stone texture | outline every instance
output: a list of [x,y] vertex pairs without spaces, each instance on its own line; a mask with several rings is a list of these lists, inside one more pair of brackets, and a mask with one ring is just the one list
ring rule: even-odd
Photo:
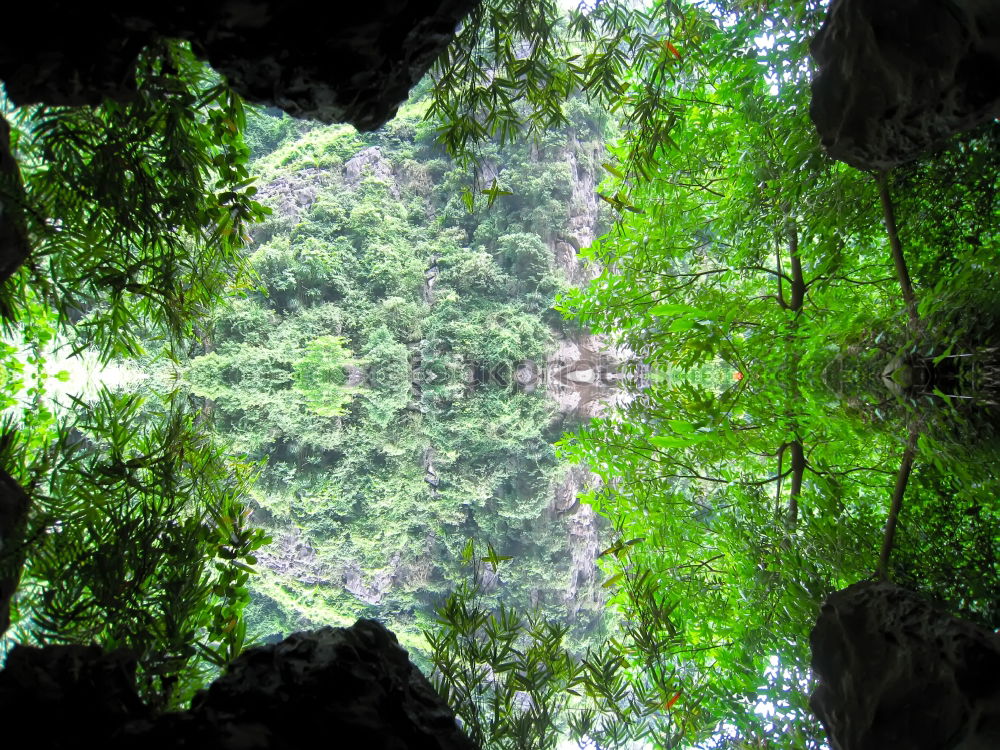
[[145,718],[149,713],[136,694],[134,675],[135,663],[126,652],[118,651],[107,654],[97,646],[67,645],[41,648],[18,646],[12,650],[0,675],[0,701],[5,719],[5,736],[31,738],[31,746],[50,750],[89,747],[104,747],[126,722]]
[[105,655],[98,647],[65,646],[38,648],[17,646],[0,675],[0,703],[4,708],[8,735],[31,737],[31,746],[46,750],[99,746],[110,750],[211,747],[218,750],[287,749],[326,745],[383,750],[473,750],[474,746],[458,727],[455,717],[397,643],[395,636],[376,621],[360,620],[350,628],[329,628],[294,634],[277,644],[247,650],[206,690],[197,695],[189,711],[154,716],[138,699],[134,684],[135,665],[123,651]]
[[10,128],[5,119],[0,116],[0,283],[7,279],[21,264],[28,256],[30,249],[27,237],[22,208],[23,190],[18,166],[10,151]]
[[19,104],[35,103],[93,105],[106,97],[126,101],[134,91],[133,68],[136,55],[156,37],[188,39],[197,53],[228,78],[233,88],[250,101],[279,107],[294,116],[350,123],[363,130],[372,130],[391,118],[410,90],[452,38],[455,28],[477,0],[374,0],[362,3],[314,3],[303,0],[212,0],[187,4],[138,3],[115,0],[81,3],[70,0],[41,0],[20,5],[5,21],[18,32],[7,35],[0,51],[0,75],[12,100]]
[[824,604],[811,636],[812,666],[819,683],[811,698],[811,706],[826,727],[833,750],[994,750],[1000,747],[1000,636],[938,611],[911,592],[886,582],[865,583],[832,594]]
[[860,169],[888,169],[912,159],[951,136],[1000,115],[1000,3],[995,0],[833,0],[826,21],[810,47],[819,69],[813,82],[810,114],[830,155]]
[[10,605],[18,584],[25,556],[24,537],[30,503],[30,499],[10,474],[0,467],[0,636],[6,631],[10,623]]

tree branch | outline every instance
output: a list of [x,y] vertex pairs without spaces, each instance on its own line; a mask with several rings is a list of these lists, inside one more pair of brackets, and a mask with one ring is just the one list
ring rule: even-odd
[[889,514],[887,518],[877,572],[879,579],[888,580],[888,563],[891,550],[893,545],[895,532],[902,501],[915,458],[918,434],[916,428],[910,427],[909,436],[903,455],[891,501]]
[[791,297],[788,308],[797,313],[802,310],[806,292],[806,287],[801,260],[799,253],[799,243],[796,224],[790,220],[788,224],[789,253],[790,257],[792,282]]
[[791,455],[791,467],[790,471],[792,475],[789,503],[788,519],[787,524],[789,528],[793,528],[797,525],[798,517],[798,502],[800,497],[806,465],[806,461],[802,444],[799,439],[789,444]]
[[886,170],[880,170],[876,176],[886,229],[889,237],[891,254],[904,301],[907,311],[911,327],[916,328],[919,324],[919,318],[917,308],[917,301],[913,289],[898,233],[893,206],[889,193],[887,174]]

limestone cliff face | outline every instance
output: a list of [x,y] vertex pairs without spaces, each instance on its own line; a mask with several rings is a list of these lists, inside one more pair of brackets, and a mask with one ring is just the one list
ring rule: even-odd
[[[545,364],[545,378],[548,396],[553,399],[561,413],[587,419],[605,414],[613,407],[627,403],[630,397],[621,387],[619,369],[622,363],[633,358],[632,353],[613,346],[608,337],[584,332],[568,338],[558,338],[556,347]],[[601,141],[581,141],[576,134],[570,133],[560,159],[569,165],[570,184],[565,225],[548,240],[554,262],[572,286],[586,286],[599,275],[601,269],[598,265],[580,256],[580,251],[589,247],[608,226],[596,191],[601,178],[599,171],[604,145]]]
[[604,415],[615,407],[627,405],[633,397],[629,391],[622,388],[620,368],[623,363],[634,358],[631,352],[612,345],[607,336],[586,333],[582,333],[570,339],[562,339],[546,364],[546,377],[549,396],[555,401],[560,412],[576,415],[583,420]]
[[276,218],[293,223],[298,222],[306,214],[321,192],[334,183],[336,177],[331,171],[313,167],[287,173],[259,187],[257,198],[265,205],[271,208]]
[[604,146],[596,142],[582,143],[571,133],[565,152],[565,160],[570,165],[571,181],[571,196],[568,205],[568,219],[564,233],[554,241],[552,249],[556,263],[565,273],[568,281],[575,286],[583,286],[595,278],[600,271],[596,266],[579,259],[578,252],[592,244],[601,231],[601,211],[597,194],[597,185],[601,178],[596,172]]
[[[543,152],[504,153],[479,165],[478,182],[488,186],[495,179],[514,193],[487,210],[481,203],[477,214],[469,216],[455,194],[439,184],[459,184],[439,150],[411,141],[416,116],[410,108],[383,133],[361,137],[331,129],[301,132],[296,141],[284,143],[262,159],[258,197],[275,212],[256,240],[267,245],[272,236],[310,233],[317,222],[328,235],[347,222],[352,209],[340,210],[368,192],[381,195],[378,211],[399,211],[409,226],[427,226],[426,237],[435,237],[435,224],[445,221],[459,245],[479,254],[515,279],[515,272],[502,252],[489,253],[505,232],[535,233],[549,252],[549,275],[554,269],[573,285],[587,284],[600,270],[578,256],[606,227],[608,217],[596,193],[604,147],[602,140],[569,132],[548,138]],[[309,530],[290,527],[274,531],[275,544],[258,554],[259,563],[283,580],[350,594],[342,600],[389,611],[418,592],[440,590],[442,573],[450,570],[441,557],[455,552],[437,532],[429,533],[418,550],[409,541],[386,537],[385,547],[374,553],[363,545],[321,545],[310,542]],[[554,607],[581,631],[600,619],[605,593],[595,558],[606,545],[606,525],[591,507],[576,500],[598,479],[579,467],[551,479],[547,508],[544,488],[538,496],[538,534],[553,541],[546,560],[547,583],[517,589],[548,608]],[[601,414],[621,397],[617,372],[627,353],[611,348],[606,338],[579,333],[565,337],[558,325],[551,326],[555,349],[549,357],[513,362],[508,387],[543,393],[556,402],[556,419],[571,422]],[[420,251],[419,262],[425,263],[422,300],[432,311],[453,293],[447,265],[431,240]],[[420,471],[430,503],[438,498],[438,487],[456,481],[448,460],[429,441],[422,451]],[[459,386],[467,391],[484,386],[474,369]],[[411,367],[420,368],[422,347],[411,347]],[[414,410],[426,408],[417,392],[411,403]],[[498,578],[483,582],[497,588],[505,583]],[[507,510],[504,498],[487,502]]]
[[554,490],[550,510],[551,515],[564,519],[569,537],[569,549],[571,557],[564,597],[568,621],[575,621],[583,610],[599,610],[606,600],[606,590],[602,589],[596,561],[604,541],[607,521],[598,516],[591,505],[580,502],[579,494],[597,489],[600,484],[600,477],[581,466],[571,466]]

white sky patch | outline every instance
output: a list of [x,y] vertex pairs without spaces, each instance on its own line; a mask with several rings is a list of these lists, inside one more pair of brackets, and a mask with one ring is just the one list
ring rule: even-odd
[[[148,373],[125,364],[114,362],[102,364],[96,351],[85,351],[73,356],[68,344],[58,343],[44,353],[43,378],[43,400],[58,411],[73,408],[74,399],[91,402],[97,399],[102,389],[113,391],[135,390],[150,377]],[[38,365],[26,361],[32,352],[24,347],[15,357],[25,366],[21,376],[22,386],[15,396],[17,403],[8,408],[15,411],[31,408],[34,402],[34,395],[28,392],[37,382],[33,375]]]

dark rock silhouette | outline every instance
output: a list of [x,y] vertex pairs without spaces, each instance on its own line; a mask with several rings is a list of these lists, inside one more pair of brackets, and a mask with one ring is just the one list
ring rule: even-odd
[[824,604],[811,636],[812,666],[819,683],[809,702],[826,728],[833,750],[994,750],[1000,747],[1000,636],[985,629],[942,613],[913,593],[888,582],[864,582],[832,594]]
[[4,468],[0,468],[0,636],[6,631],[10,623],[10,605],[20,579],[21,571],[26,553],[24,535],[30,504],[30,499],[19,485]]
[[373,130],[388,120],[451,39],[460,21],[477,0],[377,0],[361,3],[313,3],[302,0],[213,0],[184,4],[127,2],[123,0],[83,3],[66,0],[41,0],[20,5],[4,19],[13,30],[0,50],[0,76],[11,99],[19,105],[36,103],[96,106],[105,98],[127,101],[134,91],[134,62],[140,50],[159,37],[189,40],[196,54],[209,62],[247,101],[279,107],[294,116],[330,122],[349,122],[362,130]]
[[22,210],[23,190],[20,175],[16,161],[10,151],[10,129],[7,121],[0,117],[0,282],[5,280],[24,262],[30,251]]
[[0,701],[9,723],[15,719],[39,750],[86,747],[159,749],[183,747],[233,750],[303,748],[319,744],[380,750],[473,750],[474,746],[457,725],[456,718],[398,644],[394,635],[374,620],[360,620],[351,628],[328,628],[294,634],[277,644],[247,650],[206,690],[197,695],[189,711],[155,715],[139,699],[135,689],[135,662],[124,652],[104,653],[98,646],[15,647],[0,677]]
[[834,0],[821,30],[810,47],[819,69],[813,82],[810,114],[830,155],[860,169],[887,169],[913,159],[956,133],[974,127],[1000,115],[1000,3],[993,0]]

